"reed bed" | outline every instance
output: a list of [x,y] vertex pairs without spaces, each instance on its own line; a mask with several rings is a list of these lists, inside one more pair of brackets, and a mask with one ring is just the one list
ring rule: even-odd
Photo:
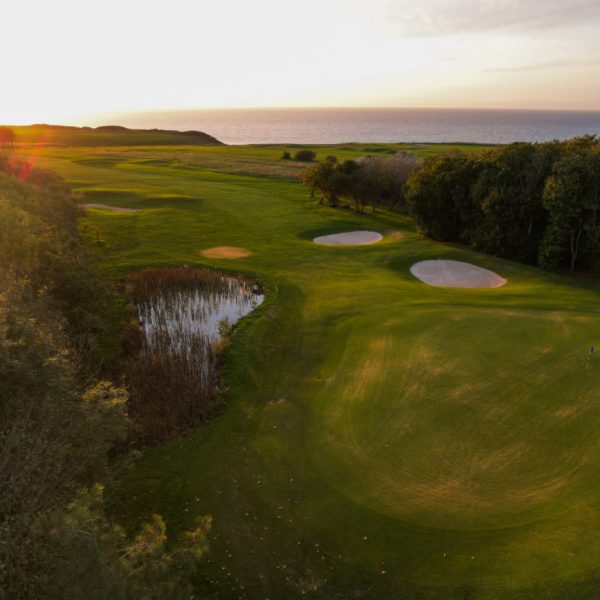
[[189,430],[211,414],[221,388],[222,351],[230,328],[240,318],[254,309],[264,298],[259,285],[256,281],[222,272],[181,267],[165,269],[148,269],[131,275],[127,281],[127,288],[137,311],[139,326],[133,336],[133,352],[127,363],[126,375],[130,391],[129,413],[133,426],[132,437],[145,443],[163,441]]

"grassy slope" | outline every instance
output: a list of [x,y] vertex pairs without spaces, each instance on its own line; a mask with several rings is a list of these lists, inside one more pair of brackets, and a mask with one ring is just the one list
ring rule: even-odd
[[[120,147],[111,146],[86,150],[75,148],[58,148],[34,146],[33,155],[48,158],[57,155],[63,163],[66,158],[74,164],[70,166],[63,165],[79,184],[86,187],[88,191],[105,189],[107,181],[100,176],[91,172],[83,180],[80,175],[83,171],[78,167],[93,167],[101,169],[116,167],[120,170],[144,172],[150,177],[158,174],[163,180],[167,176],[176,178],[183,177],[200,169],[230,173],[296,181],[308,164],[291,160],[280,160],[284,149],[292,154],[299,148],[295,146],[187,146],[146,147],[142,146]],[[347,144],[339,146],[310,146],[317,154],[317,161],[334,154],[340,161],[367,156],[390,155],[400,151],[407,151],[423,157],[458,149],[468,152],[476,151],[486,146],[441,144],[431,145],[399,144]],[[137,189],[128,191],[130,201],[135,200]],[[111,184],[108,188],[110,198],[114,198],[115,186]],[[94,199],[87,195],[90,202]]]
[[31,125],[29,126],[9,126],[16,134],[16,144],[20,146],[32,144],[41,145],[54,145],[70,147],[96,147],[112,145],[119,146],[148,145],[177,145],[188,144],[193,145],[222,144],[211,136],[201,132],[182,132],[171,130],[138,130],[115,127],[102,127],[98,128],[45,125]]
[[[84,224],[100,232],[99,250],[112,277],[146,265],[205,264],[255,273],[267,284],[269,300],[238,328],[226,361],[227,405],[220,417],[186,438],[147,452],[133,470],[123,475],[113,501],[115,510],[132,523],[154,511],[164,514],[173,533],[191,524],[195,514],[212,514],[214,521],[210,558],[204,565],[198,588],[214,598],[569,598],[596,598],[600,544],[600,414],[597,397],[600,363],[586,360],[587,345],[600,344],[598,291],[531,268],[419,239],[406,219],[383,213],[358,217],[348,211],[332,211],[309,202],[305,190],[282,175],[276,160],[282,148],[181,149],[186,168],[172,165],[173,149],[109,149],[86,155],[53,149],[39,154],[36,160],[60,171],[95,200],[145,209],[133,215],[91,211]],[[428,287],[413,278],[408,270],[413,261],[441,257],[467,260],[495,270],[509,279],[508,286],[494,290],[446,290]],[[404,232],[403,240],[387,234],[382,243],[367,247],[321,248],[310,243],[314,234],[360,228]],[[254,251],[252,257],[234,261],[202,259],[198,250],[217,245],[241,246]],[[325,154],[362,155],[362,146],[345,150],[319,149]],[[226,173],[208,167],[222,158]]]

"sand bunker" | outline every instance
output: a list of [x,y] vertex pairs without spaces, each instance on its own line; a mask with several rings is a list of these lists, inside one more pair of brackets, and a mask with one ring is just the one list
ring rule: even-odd
[[249,256],[252,254],[248,249],[237,247],[221,246],[219,247],[214,247],[201,251],[202,256],[209,258],[234,259],[244,258]]
[[467,263],[451,260],[428,260],[415,263],[410,270],[414,276],[431,286],[461,288],[497,288],[506,284],[507,280],[489,270]]
[[353,231],[350,232],[320,236],[313,239],[313,242],[323,245],[363,245],[376,243],[382,240],[383,237],[380,233],[372,231]]
[[102,204],[96,204],[93,203],[89,204],[83,204],[83,208],[89,208],[107,210],[117,212],[138,212],[138,209],[129,208],[113,206]]

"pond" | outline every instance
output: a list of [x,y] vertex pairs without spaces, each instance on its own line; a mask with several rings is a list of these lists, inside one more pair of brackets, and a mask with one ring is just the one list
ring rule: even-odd
[[224,276],[217,282],[211,282],[210,286],[182,289],[169,288],[145,298],[136,305],[139,321],[143,331],[146,344],[153,349],[161,348],[166,341],[169,349],[178,350],[183,346],[189,346],[192,339],[198,337],[205,337],[209,343],[216,343],[221,341],[224,333],[232,326],[262,303],[264,296],[257,285],[247,280],[230,276]]
[[130,395],[130,416],[136,427],[137,436],[147,441],[161,441],[185,431],[207,416],[220,391],[222,351],[232,326],[262,303],[264,299],[262,288],[255,280],[222,272],[181,267],[169,269],[149,269],[134,274],[127,279],[127,287],[136,309],[139,324],[136,351],[128,362],[126,377]]

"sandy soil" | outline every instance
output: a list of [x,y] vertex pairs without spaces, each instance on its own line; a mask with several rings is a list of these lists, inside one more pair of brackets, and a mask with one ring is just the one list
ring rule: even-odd
[[90,208],[97,209],[108,210],[116,212],[138,212],[138,209],[129,208],[123,207],[112,206],[103,204],[96,204],[90,203],[92,204],[83,204],[83,208]]
[[372,231],[355,231],[350,232],[320,236],[313,239],[313,242],[323,245],[363,245],[376,243],[382,240],[383,237],[380,233]]
[[251,255],[251,251],[244,248],[225,246],[221,246],[217,247],[214,247],[207,249],[201,251],[202,256],[209,258],[236,259],[247,257]]
[[506,284],[507,280],[489,270],[464,262],[449,260],[429,260],[416,263],[409,269],[413,275],[429,285],[441,287],[468,288],[497,288]]

